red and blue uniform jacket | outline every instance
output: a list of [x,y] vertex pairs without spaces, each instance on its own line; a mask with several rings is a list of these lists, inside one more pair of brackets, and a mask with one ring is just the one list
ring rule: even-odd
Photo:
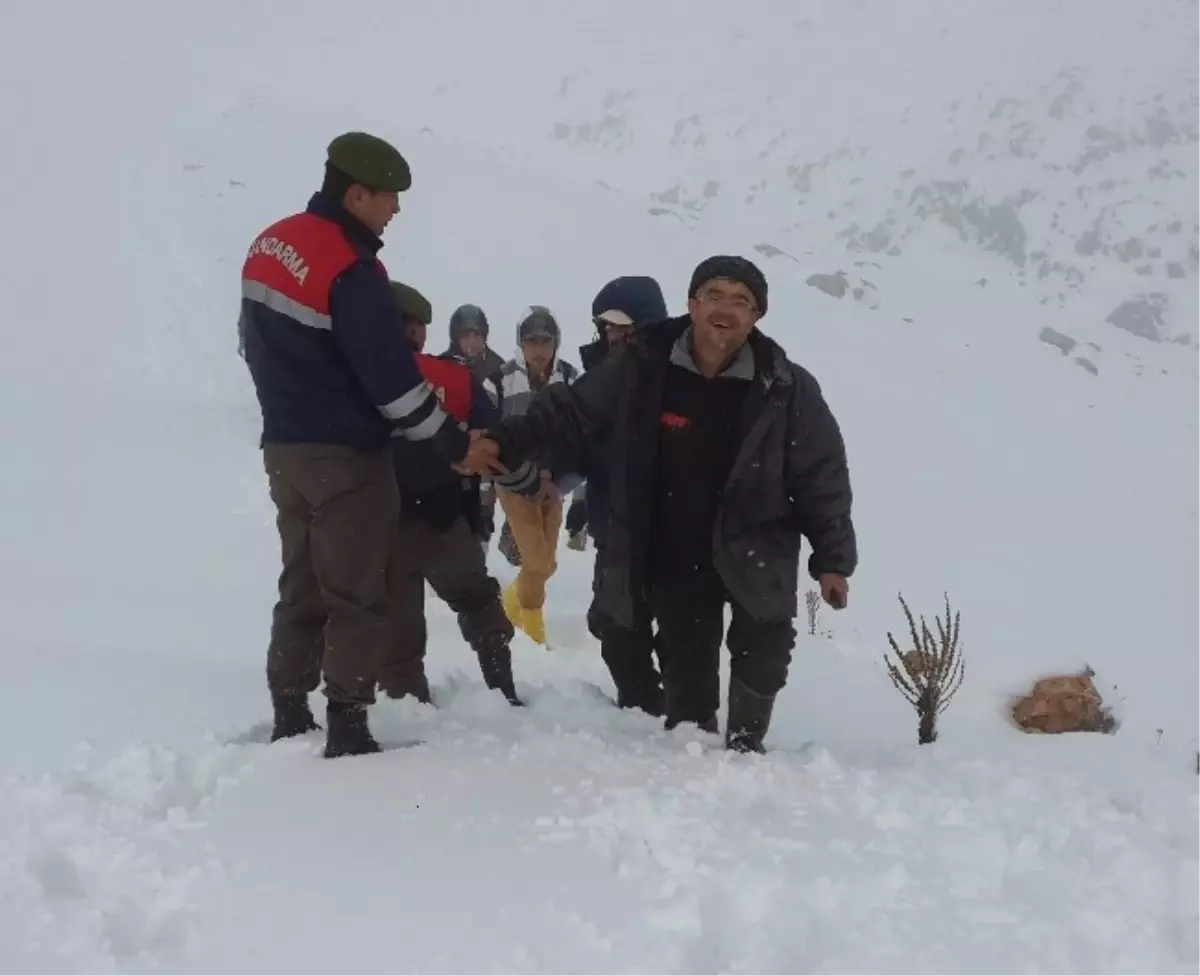
[[460,460],[466,452],[469,436],[452,420],[418,367],[412,348],[405,339],[386,272],[376,256],[383,243],[339,204],[317,193],[304,212],[283,219],[262,232],[252,244],[243,267],[240,337],[262,411],[264,443],[334,443],[371,451],[386,448],[394,432],[405,439],[426,444],[443,466]]
[[[395,436],[393,440],[396,476],[401,498],[401,510],[406,517],[422,517],[443,532],[461,515],[475,528],[479,527],[479,479],[460,475],[436,455],[431,445]],[[447,358],[417,354],[416,359],[421,373],[457,426],[464,429],[486,429],[500,420],[500,411],[469,367]]]

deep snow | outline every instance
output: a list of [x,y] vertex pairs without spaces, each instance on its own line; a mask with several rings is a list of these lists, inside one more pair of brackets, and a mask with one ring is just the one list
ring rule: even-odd
[[[1197,565],[1195,5],[1183,3],[911,3],[902,19],[885,3],[757,3],[741,23],[709,3],[359,5],[354,29],[334,30],[321,3],[155,5],[123,1],[100,8],[47,3],[9,13],[0,40],[0,105],[11,150],[0,164],[11,198],[2,224],[0,425],[10,458],[0,485],[0,590],[8,634],[1,696],[0,967],[6,971],[1042,971],[1197,971]],[[483,304],[506,351],[518,308],[540,301],[561,315],[571,357],[587,336],[590,295],[613,274],[654,273],[678,311],[691,267],[713,251],[754,253],[772,282],[769,330],[819,376],[849,438],[863,560],[846,613],[822,613],[823,636],[802,639],[765,758],[728,758],[705,735],[669,734],[602,701],[608,680],[584,625],[591,556],[563,550],[549,605],[552,654],[519,640],[516,669],[532,707],[516,713],[485,693],[448,612],[431,599],[431,674],[442,709],[382,704],[374,720],[394,751],[362,761],[318,762],[319,741],[262,746],[262,656],[278,556],[256,446],[256,406],[235,342],[236,272],[253,233],[307,199],[331,135],[359,125],[392,137],[411,158],[416,181],[382,256],[394,275],[428,291],[440,324],[460,301]],[[968,678],[933,748],[915,747],[915,721],[880,667],[885,632],[902,626],[896,592],[932,614],[944,589],[962,610]],[[1038,676],[1090,664],[1123,723],[1116,737],[1028,738],[1005,723],[1006,702]],[[1158,342],[1104,322],[1115,305],[1142,292],[1167,296]],[[1025,235],[1024,266],[993,232],[963,218],[1011,204]],[[863,294],[834,299],[805,280],[840,270]],[[960,206],[943,194],[926,214],[913,190],[965,179]],[[1068,352],[1038,339],[1047,327],[1078,344]],[[1052,228],[1048,194],[1074,194]],[[1095,227],[1101,243],[1084,255],[1077,241]]]

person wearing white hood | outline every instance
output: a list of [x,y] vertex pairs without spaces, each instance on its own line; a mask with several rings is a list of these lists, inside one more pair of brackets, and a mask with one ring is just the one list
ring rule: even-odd
[[[552,458],[537,458],[523,471],[495,482],[497,495],[520,554],[520,570],[517,579],[504,590],[503,605],[511,621],[537,643],[547,644],[543,611],[546,598],[546,584],[557,568],[556,550],[563,519],[563,495],[582,486],[578,475],[556,470]],[[554,383],[572,384],[579,375],[576,368],[558,357],[562,331],[552,313],[543,306],[530,306],[522,312],[517,325],[518,354],[502,367],[500,377],[502,410],[504,418],[523,415],[536,394]]]

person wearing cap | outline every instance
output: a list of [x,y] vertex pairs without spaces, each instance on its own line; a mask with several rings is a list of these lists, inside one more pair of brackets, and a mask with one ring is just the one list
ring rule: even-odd
[[[623,708],[635,707],[655,716],[662,716],[664,704],[661,674],[655,660],[655,638],[650,610],[641,594],[634,594],[633,626],[623,626],[604,611],[601,601],[594,599],[587,614],[588,631],[601,643],[601,653],[617,690],[617,704]],[[653,277],[627,276],[614,279],[603,286],[592,301],[592,314],[597,338],[580,348],[581,363],[585,374],[624,349],[634,330],[667,320],[668,314],[661,287]],[[597,549],[593,582],[594,593],[601,589],[607,551],[610,461],[607,443],[593,444],[586,462],[586,499],[582,505],[575,497],[565,519],[566,530],[573,539],[586,530]]]
[[[623,354],[609,358],[571,385],[550,388],[521,416],[509,416],[478,440],[493,459],[514,471],[527,456],[552,455],[568,468],[584,470],[590,444],[608,438],[612,464],[605,568],[595,597],[600,608],[624,626],[633,626],[640,594],[657,620],[668,729],[687,722],[716,733],[720,700],[720,648],[726,637],[732,659],[726,722],[726,746],[737,751],[762,751],[777,695],[786,682],[795,635],[802,539],[811,545],[807,568],[828,604],[843,609],[857,561],[850,480],[843,436],[816,380],[759,328],[768,307],[767,279],[751,261],[737,256],[715,256],[697,266],[688,288],[688,314],[633,333]],[[733,616],[727,635],[723,632],[726,605]]]
[[379,751],[367,724],[366,707],[375,700],[376,669],[389,634],[385,578],[392,536],[381,528],[396,523],[399,505],[390,446],[392,434],[427,444],[445,463],[478,468],[479,455],[466,432],[452,421],[421,374],[410,346],[396,328],[395,300],[378,253],[383,232],[399,209],[399,195],[411,186],[411,172],[403,156],[384,139],[354,131],[335,138],[328,147],[324,181],[304,211],[276,222],[254,238],[243,265],[239,337],[262,411],[262,452],[281,542],[283,564],[267,657],[267,677],[274,710],[273,740],[304,734],[316,727],[307,699],[325,673],[328,727],[326,757]]
[[[546,644],[543,608],[546,600],[546,586],[557,567],[556,550],[563,517],[563,495],[579,486],[582,479],[570,472],[557,469],[550,454],[531,457],[507,475],[493,477],[493,482],[519,555],[519,571],[515,580],[503,592],[503,606],[511,621],[537,643]],[[545,306],[530,306],[523,311],[517,323],[518,354],[501,368],[501,406],[504,417],[518,417],[526,412],[540,393],[558,386],[566,388],[579,376],[576,368],[558,356],[561,334],[557,320]]]
[[[393,436],[395,474],[400,493],[400,515],[387,576],[392,618],[392,635],[378,672],[378,684],[392,699],[412,695],[423,703],[432,700],[425,670],[427,635],[424,600],[426,582],[456,614],[462,636],[476,653],[486,686],[503,694],[513,706],[522,704],[515,691],[510,644],[515,631],[501,605],[499,584],[488,573],[483,549],[477,544],[481,521],[479,479],[457,473],[427,443]],[[429,301],[410,285],[392,281],[401,330],[415,352],[422,373],[455,421],[472,429],[484,429],[499,418],[499,410],[466,365],[423,354],[432,313]]]

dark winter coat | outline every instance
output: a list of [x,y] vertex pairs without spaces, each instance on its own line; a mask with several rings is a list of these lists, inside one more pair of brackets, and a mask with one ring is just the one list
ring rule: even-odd
[[480,357],[472,358],[465,357],[459,350],[453,341],[451,345],[441,357],[460,363],[469,367],[474,377],[480,381],[495,381],[499,373],[505,364],[505,360],[490,348],[485,348]]
[[[602,550],[607,547],[609,512],[609,461],[607,443],[598,442],[591,445],[585,460],[587,529],[597,549]],[[595,369],[609,357],[609,347],[607,340],[603,336],[579,349],[584,372]]]
[[[630,317],[638,329],[667,320],[668,313],[660,285],[654,278],[646,276],[624,276],[608,282],[597,294],[592,303],[593,319],[610,310],[621,311]],[[607,443],[597,442],[592,445],[586,463],[585,475],[587,480],[586,502],[588,530],[598,550],[603,550],[607,544],[609,500],[609,452]],[[597,338],[580,348],[580,361],[585,372],[595,369],[609,357],[610,347],[605,331],[598,326]]]
[[[803,535],[813,548],[807,566],[814,579],[824,573],[853,574],[858,559],[851,515],[852,492],[841,432],[813,376],[789,360],[779,345],[755,330],[748,341],[754,356],[755,378],[742,412],[740,445],[713,525],[713,564],[732,597],[758,620],[793,619],[798,613],[799,559]],[[582,376],[575,384],[551,387],[534,400],[525,416],[507,418],[493,431],[505,464],[513,466],[527,454],[550,453],[585,465],[589,443],[609,437],[611,466],[608,542],[596,594],[597,606],[623,625],[633,626],[637,598],[645,587],[663,392],[673,347],[691,323],[685,316],[636,333],[624,350]]]
[[396,325],[398,314],[386,271],[375,257],[383,242],[336,201],[318,193],[311,199],[306,212],[288,217],[263,231],[253,243],[243,267],[239,335],[262,410],[264,442],[338,444],[365,450],[383,450],[394,430],[413,441],[427,441],[445,461],[458,461],[466,452],[468,438],[447,416],[423,381],[410,346]]

